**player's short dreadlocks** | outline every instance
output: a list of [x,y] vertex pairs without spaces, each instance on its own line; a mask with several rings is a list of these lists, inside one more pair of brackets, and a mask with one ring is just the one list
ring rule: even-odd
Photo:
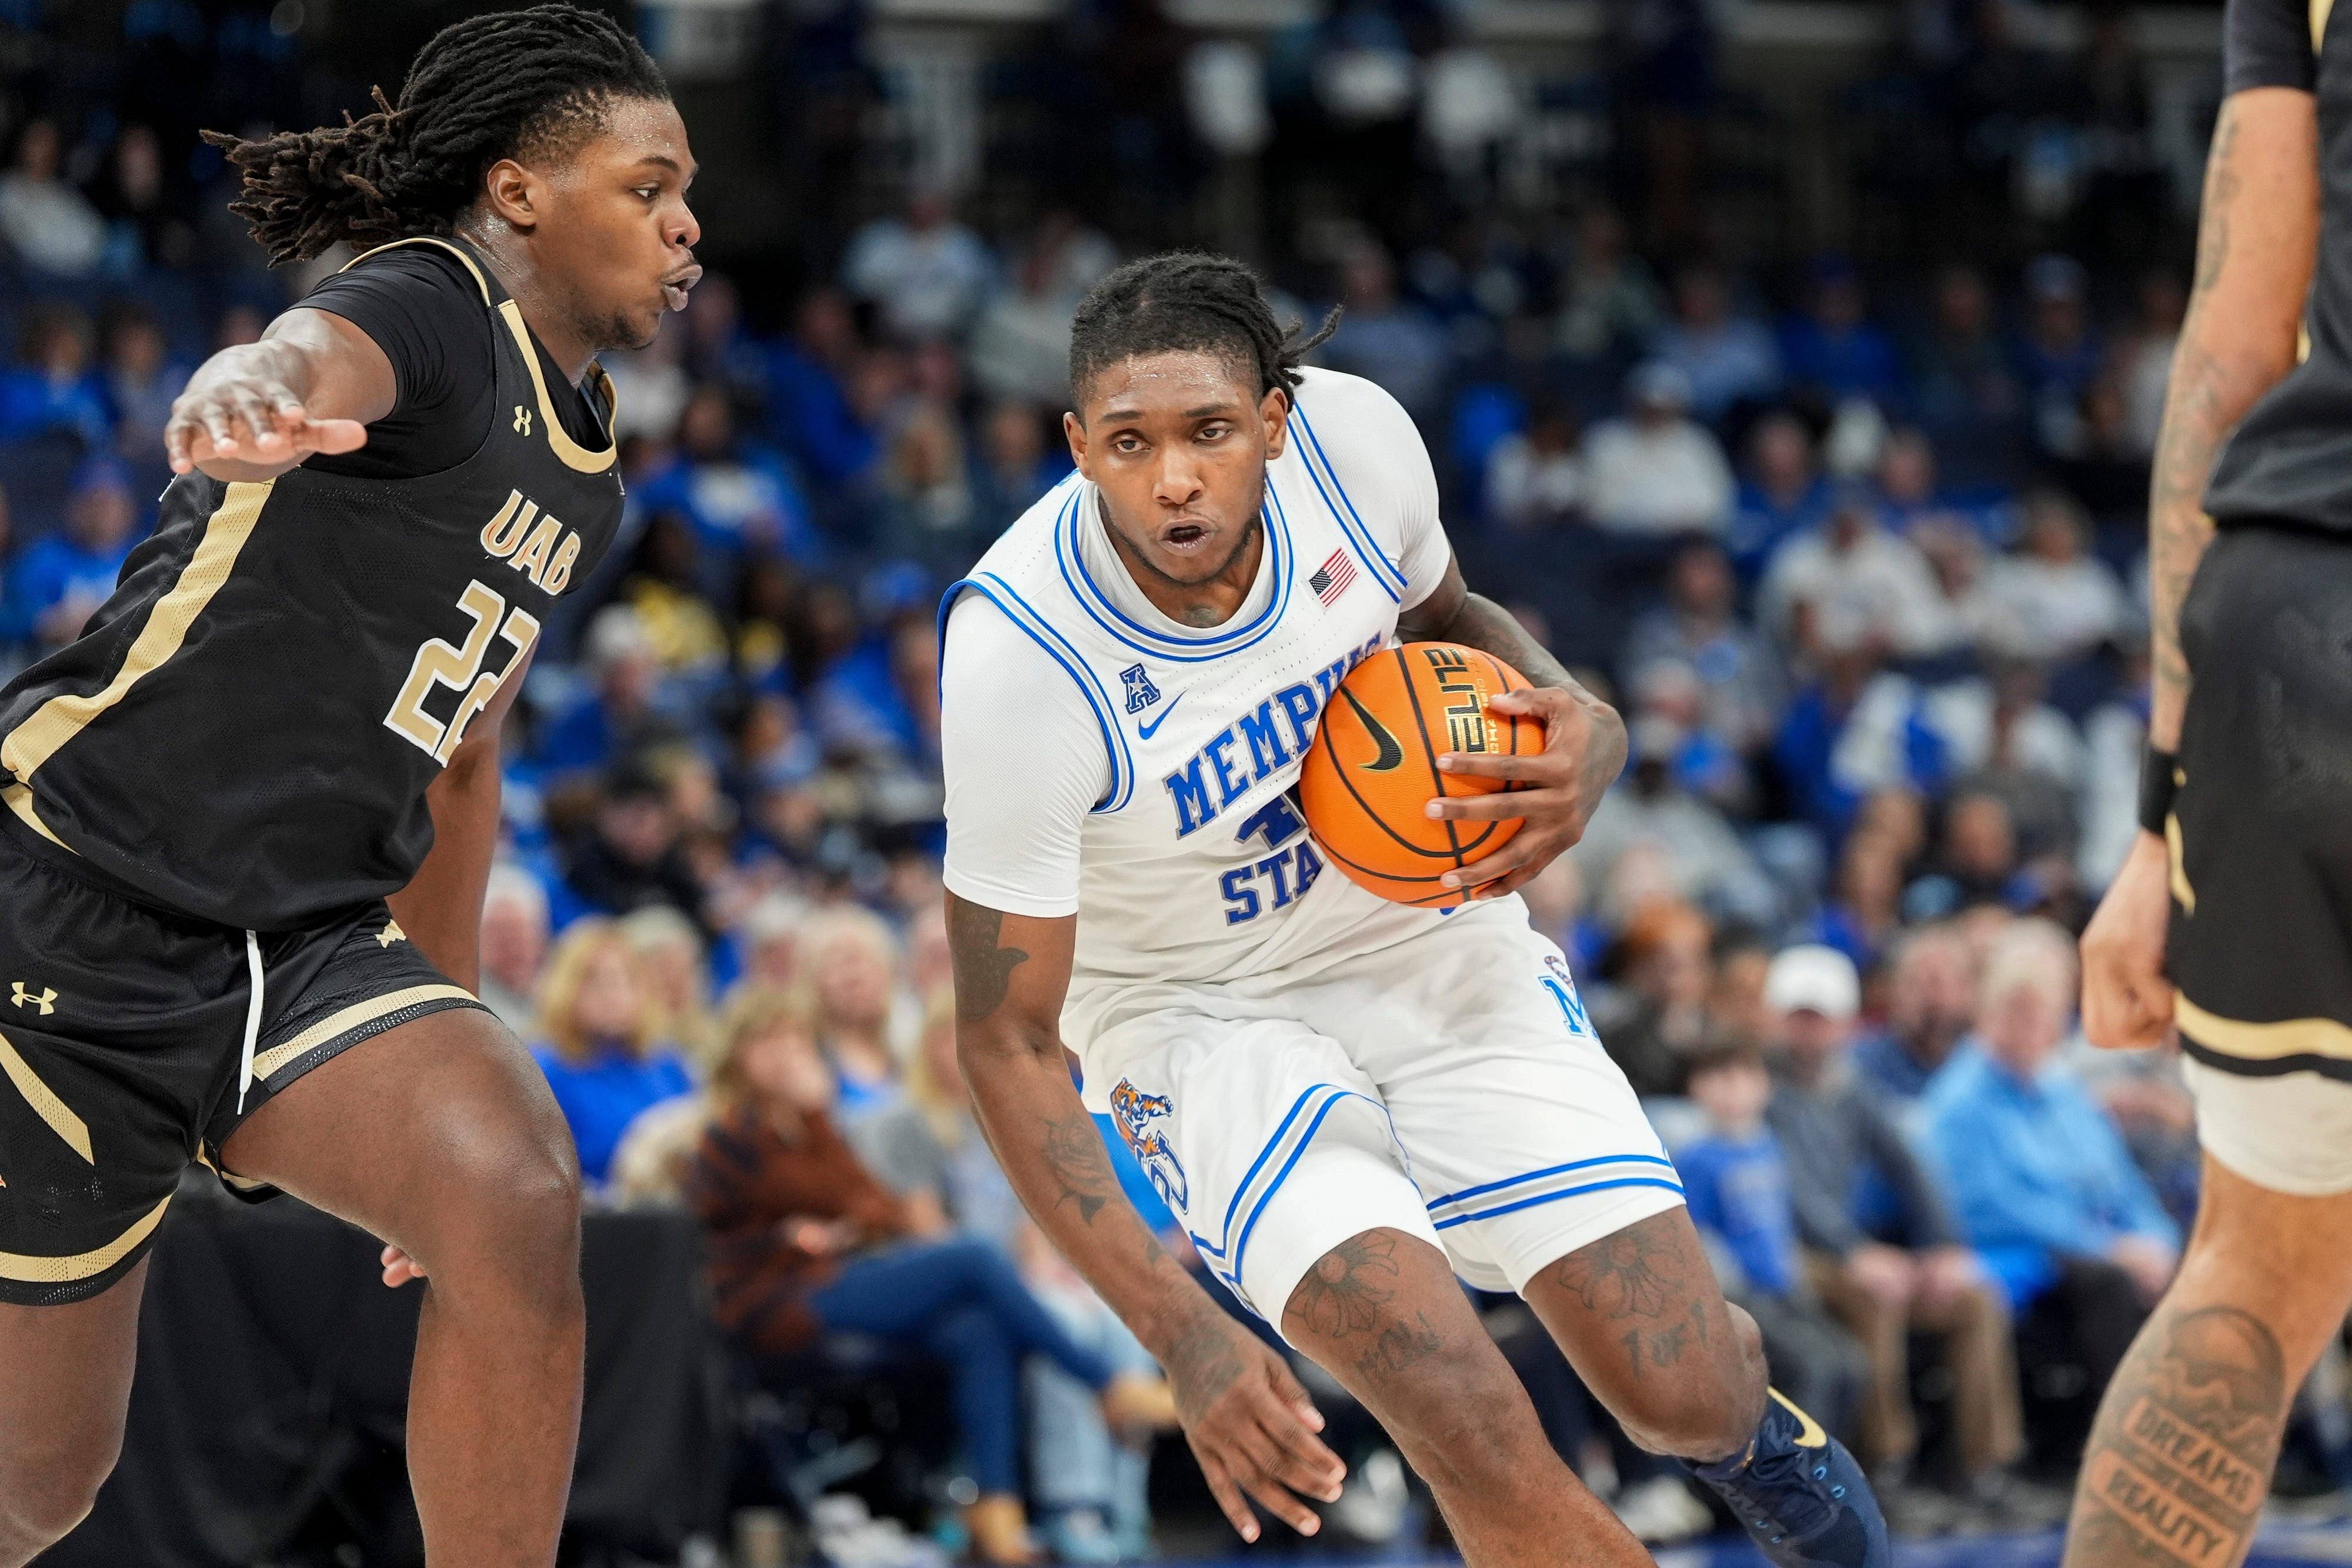
[[475,201],[484,172],[499,159],[532,152],[599,128],[602,110],[614,99],[669,99],[667,85],[646,51],[609,16],[562,3],[469,17],[442,29],[415,56],[395,102],[374,89],[375,111],[344,125],[281,132],[250,142],[217,132],[205,133],[243,172],[243,199],[231,205],[276,263],[311,257],[341,241],[363,248],[414,235],[450,234],[456,218]]
[[1207,350],[1228,354],[1253,371],[1262,394],[1279,388],[1287,393],[1299,384],[1302,358],[1336,331],[1340,313],[1335,307],[1314,333],[1302,337],[1303,323],[1278,324],[1256,271],[1233,258],[1202,252],[1180,251],[1139,258],[1114,269],[1089,291],[1072,319],[1071,387],[1082,402],[1091,379],[1107,367],[1133,357],[1173,350]]

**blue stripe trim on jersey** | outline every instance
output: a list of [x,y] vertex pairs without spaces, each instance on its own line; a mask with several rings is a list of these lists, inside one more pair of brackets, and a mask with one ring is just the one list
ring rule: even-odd
[[1386,561],[1360,539],[1335,502],[1302,444],[1300,450],[1302,465],[1329,514],[1337,524],[1348,549],[1365,564],[1367,574],[1379,589],[1394,602],[1402,603],[1399,591],[1391,585],[1382,569]]
[[1457,1216],[1437,1222],[1434,1228],[1440,1231],[1474,1221],[1487,1219],[1567,1198],[1611,1189],[1641,1186],[1661,1188],[1681,1196],[1684,1190],[1678,1183],[1648,1176],[1633,1176],[1591,1183],[1539,1195],[1470,1214]]
[[1077,497],[1074,497],[1054,531],[1055,554],[1065,582],[1082,609],[1105,632],[1129,648],[1154,659],[1180,663],[1202,663],[1239,653],[1275,631],[1290,597],[1296,554],[1277,507],[1276,524],[1265,528],[1270,559],[1264,566],[1276,571],[1276,588],[1265,609],[1246,626],[1204,638],[1176,637],[1139,625],[1117,608],[1088,573],[1077,543]]
[[946,591],[940,613],[940,638],[944,659],[946,621],[959,595],[967,589],[982,593],[1013,625],[1025,633],[1069,673],[1101,729],[1112,777],[1111,795],[1090,809],[1093,812],[1115,811],[1126,804],[1131,794],[1134,775],[1131,758],[1127,756],[1125,738],[1110,717],[1104,698],[1073,651],[1068,656],[1045,633],[1053,631],[1041,616],[1036,617],[1045,632],[1016,612],[999,597],[998,589],[1034,617],[1037,612],[1000,578],[989,573],[958,580]]
[[[1337,490],[1348,514],[1342,517],[1339,507],[1332,507],[1334,517],[1365,554],[1376,576],[1392,580],[1391,598],[1399,598],[1408,583],[1402,569],[1388,560],[1378,549],[1371,529],[1362,520],[1336,470],[1325,452],[1302,405],[1294,402],[1294,411],[1308,444],[1302,452],[1303,458],[1310,449],[1314,459],[1319,460],[1333,489]],[[1307,464],[1311,477],[1316,473],[1313,461]],[[1326,505],[1331,504],[1328,494],[1325,495]]]
[[[1403,571],[1379,552],[1368,525],[1364,524],[1313,429],[1302,404],[1294,402],[1293,412],[1315,458],[1319,460],[1346,508],[1347,517],[1341,517],[1339,507],[1331,507],[1334,517],[1363,552],[1377,579],[1383,578],[1391,598],[1401,602],[1401,594],[1408,585]],[[1315,474],[1314,464],[1307,464],[1311,477]],[[1328,493],[1324,496],[1327,506],[1331,506]],[[1352,517],[1355,528],[1349,531],[1349,521]],[[1320,478],[1316,479],[1318,490],[1322,489]]]
[[1578,1160],[1473,1186],[1431,1200],[1426,1207],[1433,1210],[1461,1201],[1571,1171],[1614,1164],[1648,1164],[1673,1168],[1670,1160],[1658,1156],[1641,1153]]
[[1026,601],[1012,584],[996,572],[979,573],[1012,597],[1037,623],[1046,636],[1057,643],[1098,701],[1097,716],[1114,736],[1119,761],[1114,764],[1114,794],[1108,803],[1097,806],[1098,811],[1118,811],[1130,801],[1137,779],[1126,736],[1118,720],[1118,706],[1084,656],[1051,620]]

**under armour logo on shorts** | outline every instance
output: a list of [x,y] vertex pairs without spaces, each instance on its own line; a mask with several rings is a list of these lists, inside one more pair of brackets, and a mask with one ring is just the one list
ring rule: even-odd
[[520,434],[528,435],[531,433],[532,413],[526,405],[516,405],[512,428]]
[[45,988],[37,994],[30,992],[26,982],[13,982],[13,1004],[20,1009],[28,1006],[37,1007],[39,1013],[44,1016],[54,1015],[58,993],[52,988]]

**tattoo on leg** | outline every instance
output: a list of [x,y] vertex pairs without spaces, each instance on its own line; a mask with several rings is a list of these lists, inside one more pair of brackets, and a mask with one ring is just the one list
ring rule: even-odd
[[2289,1398],[2282,1351],[2271,1329],[2252,1314],[2228,1306],[2160,1313],[2145,1327],[2106,1394],[2086,1455],[2076,1499],[2071,1562],[2171,1568],[2233,1568],[2248,1552],[2269,1484]]
[[1393,1299],[1401,1270],[1394,1257],[1396,1237],[1375,1230],[1349,1239],[1318,1260],[1295,1291],[1287,1311],[1318,1336],[1335,1340],[1378,1328],[1384,1307]]
[[1370,1347],[1354,1363],[1359,1373],[1369,1380],[1377,1381],[1400,1375],[1444,1351],[1443,1340],[1424,1313],[1415,1312],[1413,1323],[1392,1322],[1381,1329]]
[[973,1023],[991,1016],[1006,997],[1013,970],[1031,956],[1025,950],[999,946],[1003,913],[950,895],[947,904],[954,985],[960,1019]]
[[1682,1281],[1672,1262],[1677,1249],[1672,1233],[1662,1222],[1675,1218],[1671,1213],[1646,1219],[1571,1253],[1556,1266],[1553,1278],[1564,1289],[1575,1294],[1586,1310],[1612,1318],[1626,1316],[1655,1317],[1664,1313]]
[[1082,1114],[1065,1118],[1043,1118],[1042,1157],[1062,1190],[1054,1204],[1056,1208],[1066,1203],[1076,1205],[1082,1221],[1089,1225],[1119,1188],[1097,1127],[1090,1117]]
[[1638,1381],[1645,1364],[1654,1368],[1666,1368],[1678,1364],[1696,1325],[1696,1335],[1703,1344],[1706,1337],[1704,1318],[1696,1302],[1687,1319],[1662,1330],[1644,1331],[1639,1327],[1630,1328],[1622,1337],[1621,1343],[1625,1346],[1629,1369]]

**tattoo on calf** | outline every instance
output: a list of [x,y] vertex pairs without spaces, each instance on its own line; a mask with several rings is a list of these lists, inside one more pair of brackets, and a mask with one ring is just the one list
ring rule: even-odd
[[2143,1332],[2106,1394],[2086,1455],[2077,1498],[2070,1562],[2173,1568],[2231,1568],[2245,1558],[2269,1485],[2289,1396],[2282,1351],[2273,1333],[2258,1318],[2233,1307],[2160,1313]]
[[1061,1190],[1053,1206],[1075,1205],[1082,1222],[1089,1225],[1119,1189],[1097,1129],[1092,1119],[1083,1113],[1065,1118],[1041,1117],[1044,1133],[1039,1150],[1047,1168]]
[[1025,950],[1000,946],[1003,913],[952,897],[948,900],[949,929],[954,984],[959,1017],[965,1022],[977,1022],[992,1015],[1005,999],[1013,970],[1031,956]]
[[1318,1260],[1295,1291],[1287,1311],[1316,1336],[1335,1341],[1381,1327],[1384,1308],[1393,1299],[1401,1270],[1394,1256],[1396,1238],[1376,1230],[1349,1239]]
[[[1680,1248],[1669,1223],[1678,1217],[1670,1213],[1645,1219],[1569,1255],[1555,1267],[1553,1277],[1561,1287],[1575,1295],[1585,1309],[1609,1318],[1662,1316],[1687,1284],[1676,1264]],[[1704,1322],[1699,1336],[1705,1340]]]

